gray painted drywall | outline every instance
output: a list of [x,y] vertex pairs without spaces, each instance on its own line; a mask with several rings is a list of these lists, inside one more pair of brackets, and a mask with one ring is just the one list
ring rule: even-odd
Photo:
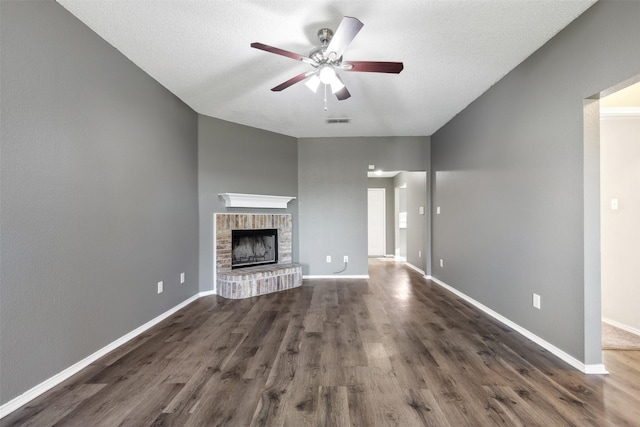
[[[402,172],[394,177],[394,186],[406,185],[405,196],[406,201],[407,223],[407,228],[399,231],[405,231],[406,245],[406,259],[408,263],[418,268],[426,273],[426,261],[427,257],[426,244],[426,231],[428,228],[428,212],[426,204],[427,192],[427,173],[420,171],[414,171],[410,172]],[[424,208],[423,214],[420,214],[420,207]]]
[[209,291],[213,289],[213,229],[214,213],[292,213],[293,227],[293,259],[295,263],[298,258],[298,234],[297,199],[289,202],[287,209],[262,209],[226,208],[224,201],[217,195],[221,193],[242,193],[290,196],[297,197],[298,190],[297,175],[297,140],[294,138],[201,115],[198,116],[198,181],[200,224],[199,246],[200,250],[200,291]]
[[[599,261],[598,144],[583,136],[583,100],[640,73],[640,1],[617,2],[601,0],[432,136],[433,206],[441,206],[441,214],[433,216],[433,260],[444,259],[444,269],[434,262],[433,275],[587,364],[601,363],[599,343]],[[532,308],[532,295],[535,291],[542,296],[542,310]]]
[[[344,255],[349,256],[349,265],[342,275],[368,275],[367,258],[367,169],[370,163],[383,170],[424,170],[429,158],[429,137],[357,137],[353,138],[303,138],[298,140],[298,200],[300,261],[305,275],[331,275],[344,267],[342,260]],[[327,254],[332,256],[332,263],[325,262]]]
[[394,211],[395,203],[395,191],[393,183],[393,178],[368,178],[367,182],[368,188],[385,188],[385,242],[386,246],[385,251],[385,255],[393,255],[395,252],[395,235],[394,231],[395,217]]
[[[54,1],[1,1],[0,26],[1,84],[2,90],[0,185],[1,194],[0,277],[0,403],[5,403],[198,293],[197,129],[197,115],[185,105]],[[157,281],[164,281],[164,293],[157,295]],[[179,273],[186,272],[186,284],[179,285]]]

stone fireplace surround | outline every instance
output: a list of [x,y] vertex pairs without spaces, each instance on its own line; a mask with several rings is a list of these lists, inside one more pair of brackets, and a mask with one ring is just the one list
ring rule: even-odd
[[[216,293],[222,297],[234,299],[247,298],[293,288],[302,285],[302,273],[301,266],[292,263],[292,219],[290,214],[215,214],[215,239],[214,243],[215,253]],[[236,269],[232,270],[231,265],[232,250],[231,245],[231,231],[235,229],[268,229],[273,228],[278,230],[278,263],[274,264]]]

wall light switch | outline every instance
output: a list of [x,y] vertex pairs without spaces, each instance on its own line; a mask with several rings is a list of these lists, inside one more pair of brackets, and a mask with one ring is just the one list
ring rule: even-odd
[[439,262],[441,268],[443,268],[443,259],[440,259]]
[[533,293],[533,307],[540,309],[541,307],[541,298],[539,294]]
[[419,213],[420,215],[424,215],[424,207],[420,206],[419,209]]
[[612,210],[618,210],[619,207],[619,203],[617,198],[613,198],[610,203],[611,209]]
[[418,255],[420,259],[422,256],[422,252],[420,251],[418,251]]
[[332,256],[328,255],[326,257],[326,262],[329,263],[331,262],[331,257]]
[[180,274],[180,283],[183,284],[185,283],[185,274],[184,272]]
[[436,209],[436,214],[437,214],[439,215],[441,211],[439,205]]
[[157,283],[157,293],[159,294],[163,292],[163,281],[161,281]]

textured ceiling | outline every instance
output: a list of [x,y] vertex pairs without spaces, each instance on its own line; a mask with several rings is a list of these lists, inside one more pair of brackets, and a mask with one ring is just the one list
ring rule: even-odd
[[[57,0],[67,9],[141,68],[199,113],[218,118],[295,137],[348,136],[424,136],[432,134],[517,65],[593,4],[596,0],[475,0],[287,1],[254,0],[250,1],[213,0],[203,1],[143,1]],[[327,112],[323,110],[323,90],[314,95],[302,82],[280,92],[271,92],[271,88],[311,68],[309,64],[250,48],[250,42],[260,42],[305,55],[318,43],[316,32],[323,27],[336,29],[344,15],[358,18],[365,25],[344,53],[344,60],[403,61],[405,67],[401,74],[340,73],[352,97],[340,102],[329,92]],[[325,124],[325,118],[351,118],[350,124]]]

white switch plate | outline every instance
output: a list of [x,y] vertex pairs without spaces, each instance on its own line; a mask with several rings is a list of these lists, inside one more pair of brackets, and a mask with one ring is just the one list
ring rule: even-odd
[[443,267],[443,258],[442,260],[441,258],[439,263],[441,268]]
[[419,258],[421,258],[422,254],[421,250],[420,252],[419,250],[418,253]]
[[159,294],[163,292],[163,281],[161,281],[157,283],[157,293]]
[[539,294],[533,293],[533,307],[540,309],[541,307],[541,298]]
[[348,261],[348,256],[344,256],[344,262],[347,263],[348,263],[349,259]]
[[369,170],[373,170],[375,169],[375,165],[371,164],[369,164],[368,167]]
[[617,198],[613,198],[615,199],[611,199],[610,206],[611,204],[611,210],[618,210],[619,206],[619,203]]
[[424,215],[424,207],[420,206],[419,209],[419,213],[420,215]]
[[440,214],[440,208],[439,205],[436,209],[436,214]]
[[185,274],[184,272],[180,274],[180,283],[183,284],[185,283]]
[[331,262],[331,257],[332,256],[328,255],[326,257],[326,262],[329,263]]

